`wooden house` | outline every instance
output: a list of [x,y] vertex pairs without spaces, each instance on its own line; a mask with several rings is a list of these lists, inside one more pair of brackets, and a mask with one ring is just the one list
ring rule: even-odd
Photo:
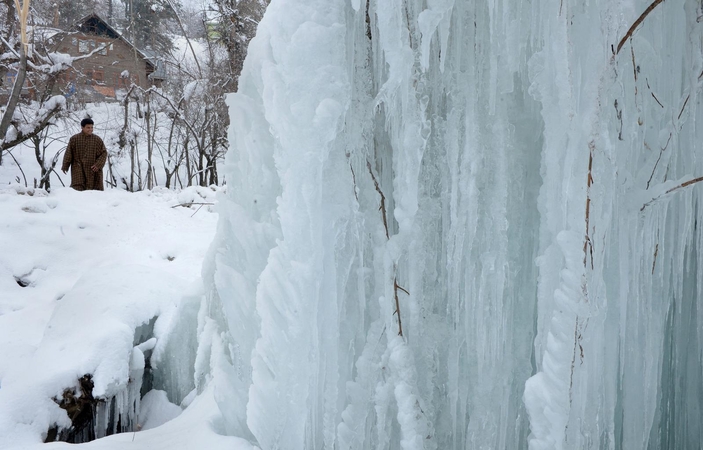
[[126,92],[132,83],[145,89],[155,85],[159,86],[163,80],[156,63],[128,41],[122,35],[96,14],[91,14],[77,22],[69,31],[56,34],[51,38],[50,47],[53,51],[67,54],[74,57],[87,56],[73,62],[73,69],[63,73],[55,87],[56,94],[60,92],[69,97],[77,95],[84,101],[107,101],[120,99],[120,93]]

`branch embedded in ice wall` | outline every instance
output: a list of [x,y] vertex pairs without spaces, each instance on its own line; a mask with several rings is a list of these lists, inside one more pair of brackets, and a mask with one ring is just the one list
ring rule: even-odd
[[[654,176],[656,170],[664,152],[667,148],[674,134],[674,131],[679,132],[683,126],[682,124],[676,124],[672,118],[670,128],[669,135],[666,143],[664,147],[660,149],[660,153],[651,173],[646,186],[646,189],[649,189],[652,180]],[[690,92],[685,99],[683,103],[679,113],[676,119],[676,122],[680,121],[682,115],[690,99]],[[703,74],[698,78],[699,82],[699,88],[700,86],[701,77]],[[663,107],[656,97],[652,94],[659,104]],[[648,149],[649,147],[645,141],[645,145]]]
[[[352,176],[353,186],[353,192],[356,200],[358,203],[359,197],[358,199],[357,189],[356,178],[355,173],[350,160],[349,164]],[[347,154],[347,157],[349,157],[349,154]]]
[[382,214],[382,218],[385,230],[386,239],[390,239],[388,226],[387,219],[387,213],[385,203],[385,196],[382,191],[378,182],[373,172],[370,162],[367,159],[367,167],[369,172],[371,176],[376,190],[379,194],[381,198],[379,209]]
[[[571,363],[570,369],[569,390],[569,402],[570,408],[573,403],[573,382],[575,370],[575,366],[577,355],[577,353],[580,357],[580,364],[583,365],[584,356],[584,352],[583,347],[581,343],[582,339],[582,333],[580,330],[581,326],[580,322],[580,318],[577,314],[575,321],[574,338],[574,344]],[[568,430],[568,422],[566,427]]]
[[[590,237],[590,229],[589,231],[590,222],[591,187],[593,183],[592,171],[593,163],[593,158],[595,150],[595,144],[592,140],[589,144],[589,160],[587,178],[587,192],[585,216],[585,221],[586,229],[583,250],[584,254],[583,259],[584,270],[587,266],[587,259],[590,252],[591,264],[591,268],[593,271],[593,246]],[[588,298],[586,288],[584,283],[583,288],[586,302],[588,302]]]
[[652,4],[644,11],[632,25],[627,32],[620,41],[617,48],[616,54],[618,54],[625,43],[631,37],[634,32],[644,20],[658,5],[665,0],[654,0]]
[[[648,82],[648,81],[647,77],[645,80],[648,88],[649,89],[652,96],[662,109],[665,106],[661,103],[652,90]],[[703,76],[703,73],[700,75]],[[699,78],[700,80],[700,77]]]
[[646,203],[641,207],[640,211],[644,211],[645,208],[651,205],[663,197],[670,193],[674,192],[678,190],[697,183],[703,181],[703,177],[699,177],[694,179],[684,182],[679,185],[669,189],[662,194],[655,197]]
[[619,107],[617,99],[616,100],[615,98],[614,105],[616,112],[616,116],[619,121],[620,125],[620,127],[618,133],[618,140],[622,141],[623,139],[622,134],[623,126],[622,111]]
[[[647,182],[646,189],[649,189],[650,185],[651,182],[654,176],[655,172],[662,157],[664,151],[667,149],[672,137],[672,133],[670,132],[666,143],[664,147],[660,149],[660,152],[657,161],[656,161],[649,178]],[[648,146],[645,141],[645,145],[648,149],[650,147]]]
[[[376,190],[381,198],[379,209],[381,212],[387,240],[390,239],[387,217],[387,212],[385,202],[385,196],[381,189],[377,179],[374,175],[370,161],[367,160],[367,167],[373,181]],[[399,330],[398,335],[402,337],[403,333],[398,292],[400,290],[409,295],[409,291],[400,286],[397,281],[397,265],[394,263],[393,273],[394,271],[394,277],[393,281],[394,285],[394,291],[395,309],[394,314],[397,315]],[[355,175],[352,168],[352,174],[355,183]]]

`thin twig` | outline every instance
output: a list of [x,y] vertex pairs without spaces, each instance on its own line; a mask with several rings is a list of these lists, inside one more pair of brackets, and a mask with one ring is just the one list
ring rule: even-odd
[[672,188],[666,191],[662,194],[652,199],[646,203],[641,207],[640,211],[644,211],[646,207],[651,205],[662,197],[668,194],[696,183],[703,181],[703,177],[699,177],[694,179],[690,180]]
[[[373,181],[376,190],[380,196],[381,200],[379,209],[382,213],[382,217],[387,239],[390,239],[388,225],[386,215],[385,197],[381,189],[377,179],[374,174],[370,163],[367,158],[367,167]],[[408,295],[410,295],[408,291],[397,284],[397,277],[394,277],[394,291],[395,309],[394,314],[397,315],[399,330],[398,335],[403,337],[403,333],[399,298],[398,293],[399,289]],[[394,266],[394,274],[398,268]],[[354,174],[353,169],[352,170],[352,174]]]
[[689,94],[683,104],[679,114],[677,118],[677,120],[680,120],[681,117],[688,102],[690,98],[690,94]]
[[[586,269],[588,253],[588,247],[591,246],[591,256],[592,254],[592,243],[590,237],[589,227],[590,219],[590,211],[591,201],[590,192],[593,181],[592,173],[594,152],[595,150],[595,144],[592,140],[589,144],[589,159],[587,179],[587,194],[585,216],[585,220],[586,230],[583,248],[584,256],[583,261],[584,267]],[[593,260],[591,257],[591,267],[593,270]]]
[[667,149],[669,144],[672,137],[672,133],[670,133],[669,137],[665,146],[665,147],[661,148],[659,156],[656,162],[646,186],[646,189],[649,189],[650,184],[652,180],[657,167],[661,159],[663,152]]
[[61,183],[64,188],[65,186],[65,185],[58,173],[59,172],[56,172],[55,168],[52,168],[52,172],[56,174],[57,177]]
[[399,300],[398,294],[398,290],[402,290],[404,292],[409,295],[409,292],[403,288],[399,286],[397,282],[397,278],[394,278],[394,294],[396,307],[395,314],[397,315],[398,319],[399,330],[398,335],[403,337],[402,321],[401,318]]
[[175,205],[170,208],[183,207],[189,207],[193,205],[202,205],[200,206],[207,205],[214,205],[214,203],[194,202],[187,202],[189,203],[184,203]]
[[380,186],[373,172],[370,162],[367,159],[367,167],[369,172],[371,176],[376,190],[379,194],[381,198],[380,206],[379,208],[382,212],[382,217],[386,235],[387,239],[390,239],[388,225],[386,215],[385,197],[381,190]]
[[358,202],[359,199],[358,198],[356,180],[355,173],[352,165],[350,161],[349,164],[352,176],[353,184],[353,190],[356,201]]
[[200,212],[199,211],[204,205],[205,204],[201,204],[195,212],[190,216],[191,218],[196,214],[198,213],[196,212]]
[[637,83],[638,79],[637,74],[637,67],[635,59],[634,49],[631,45],[631,54],[633,67],[633,71],[635,84],[635,98],[637,95]]
[[620,41],[617,48],[616,54],[619,53],[626,40],[632,37],[632,35],[636,29],[644,20],[651,12],[657,6],[665,0],[654,0],[652,4],[644,11],[632,25],[627,32]]
[[646,79],[647,88],[649,89],[652,96],[655,100],[660,106],[662,108],[664,108],[664,106],[659,100],[653,92],[648,82],[648,80],[646,77],[645,81]]
[[664,108],[663,104],[660,102],[653,92],[651,92],[652,97],[653,97],[658,104],[663,108]]
[[569,399],[569,404],[572,405],[573,395],[573,381],[575,368],[576,352],[576,348],[578,344],[578,332],[579,318],[577,315],[575,322],[574,341],[574,345],[572,357],[570,374]]
[[12,152],[8,150],[5,151],[5,152],[10,155],[17,165],[17,166],[22,174],[22,175],[24,179],[25,187],[28,187],[27,180],[24,172],[16,158],[14,156]]

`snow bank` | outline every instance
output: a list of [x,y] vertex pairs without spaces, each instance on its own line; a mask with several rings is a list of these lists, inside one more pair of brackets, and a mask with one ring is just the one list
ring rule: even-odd
[[[181,352],[189,338],[187,322],[192,322],[192,340],[195,336],[196,315],[189,313],[193,301],[198,302],[203,290],[199,283],[200,263],[214,231],[215,217],[205,209],[201,211],[179,206],[179,195],[214,202],[214,191],[208,190],[179,193],[162,189],[134,194],[116,190],[101,192],[77,192],[70,189],[56,189],[51,193],[12,185],[0,190],[0,249],[0,355],[0,448],[18,448],[33,442],[40,442],[52,425],[70,426],[67,415],[53,399],[60,401],[65,389],[77,387],[78,379],[87,374],[92,375],[93,397],[115,397],[116,406],[140,426],[138,402],[142,376],[147,369],[157,385],[171,389],[172,400],[180,402],[184,393],[193,390],[192,375],[185,374],[181,366],[188,366],[188,359],[174,355],[175,347]],[[175,415],[164,402],[146,402],[166,409],[166,413],[156,413],[151,426]],[[151,355],[151,370],[144,365]]]

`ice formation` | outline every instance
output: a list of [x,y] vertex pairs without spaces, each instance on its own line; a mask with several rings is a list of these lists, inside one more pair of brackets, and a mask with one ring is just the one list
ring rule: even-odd
[[697,0],[611,1],[272,0],[249,51],[237,94],[230,96],[231,123],[226,172],[229,188],[221,203],[219,230],[204,270],[208,300],[200,313],[196,381],[212,378],[229,433],[250,439],[263,449],[572,449],[699,448],[701,437],[703,332],[701,231],[703,183],[687,183],[703,175],[701,85],[703,78],[701,3]]

